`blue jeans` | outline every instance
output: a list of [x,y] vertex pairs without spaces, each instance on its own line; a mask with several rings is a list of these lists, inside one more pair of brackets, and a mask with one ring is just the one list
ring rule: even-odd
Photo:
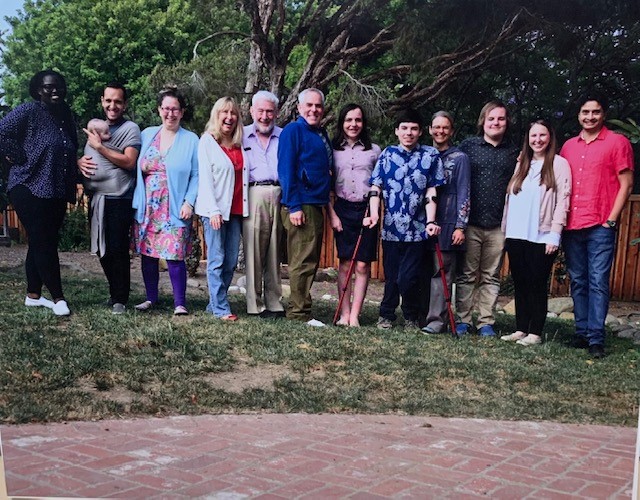
[[605,319],[608,311],[610,295],[609,281],[615,247],[616,233],[614,229],[597,226],[589,228],[577,230],[566,230],[563,234],[563,244],[565,252],[567,269],[570,277],[576,327],[576,334],[581,337],[587,339],[590,345],[603,345],[605,338]]
[[231,215],[229,222],[224,222],[219,230],[214,230],[211,226],[209,217],[202,217],[205,241],[207,246],[207,278],[210,300],[205,310],[218,317],[222,317],[231,314],[231,311],[227,295],[228,289],[231,283],[238,258],[242,223],[242,217]]

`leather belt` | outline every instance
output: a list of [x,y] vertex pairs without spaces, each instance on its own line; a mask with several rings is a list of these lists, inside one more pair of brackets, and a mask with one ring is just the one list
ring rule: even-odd
[[279,181],[274,181],[268,180],[270,181],[259,181],[249,182],[249,186],[251,187],[256,186],[280,186],[280,185]]

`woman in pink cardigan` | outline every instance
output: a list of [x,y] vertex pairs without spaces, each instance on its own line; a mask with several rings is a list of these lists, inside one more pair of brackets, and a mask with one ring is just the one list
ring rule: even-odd
[[514,284],[515,294],[516,332],[500,337],[506,341],[514,341],[518,344],[528,346],[542,343],[542,331],[547,313],[547,291],[549,275],[560,244],[561,233],[566,223],[571,189],[571,174],[568,162],[556,154],[557,146],[555,132],[545,120],[538,120],[531,123],[525,138],[519,162],[508,186],[502,225],[506,238],[505,247],[509,256],[510,269]]

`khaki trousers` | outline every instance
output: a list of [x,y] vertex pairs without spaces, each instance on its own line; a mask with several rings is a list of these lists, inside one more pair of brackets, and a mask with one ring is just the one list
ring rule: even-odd
[[303,205],[302,209],[306,219],[305,224],[298,226],[293,226],[290,221],[288,208],[282,207],[281,212],[282,222],[287,234],[287,247],[289,276],[291,293],[287,310],[287,318],[304,321],[311,319],[311,308],[312,302],[310,291],[319,264],[322,242],[324,223],[324,214],[321,206],[311,205]]
[[472,313],[475,301],[479,314],[476,328],[495,324],[494,309],[499,294],[500,282],[499,275],[503,257],[505,237],[500,228],[486,229],[469,225],[465,233],[467,249],[463,262],[461,274],[457,277],[456,300],[456,312],[460,323],[472,324]]
[[277,186],[251,186],[249,190],[249,217],[243,220],[243,244],[245,260],[246,278],[246,292],[247,314],[258,314],[264,310],[275,312],[284,311],[283,307],[280,301],[282,293],[280,273],[280,249],[279,244],[283,228],[280,218],[280,210],[281,188]]

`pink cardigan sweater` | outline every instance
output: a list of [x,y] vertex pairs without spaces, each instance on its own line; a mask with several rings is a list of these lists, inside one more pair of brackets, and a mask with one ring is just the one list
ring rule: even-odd
[[[540,197],[541,201],[539,219],[539,232],[552,232],[560,234],[566,224],[569,207],[572,182],[570,166],[566,159],[556,154],[553,163],[553,167],[556,186],[556,189],[547,189],[545,185],[540,185]],[[506,216],[508,209],[510,194],[507,192],[502,221],[502,231],[505,232],[506,228]],[[518,162],[514,174],[518,171],[520,165]]]

